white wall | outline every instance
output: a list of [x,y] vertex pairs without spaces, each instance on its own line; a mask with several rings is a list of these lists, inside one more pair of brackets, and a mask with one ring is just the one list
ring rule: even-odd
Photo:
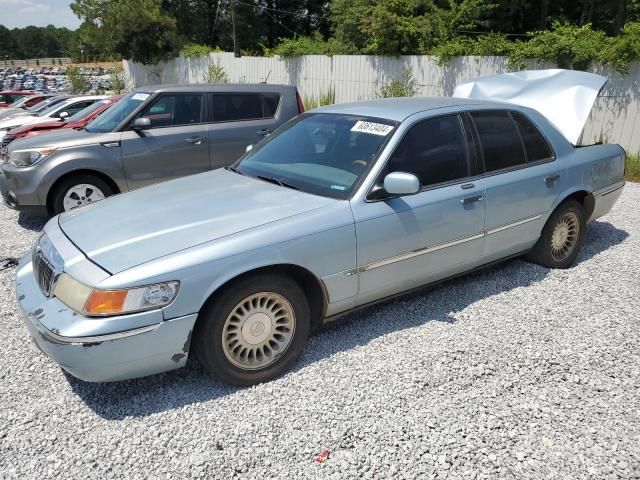
[[[420,56],[383,57],[379,56],[338,56],[330,57],[313,55],[288,59],[281,59],[273,57],[248,57],[234,58],[233,53],[219,53],[195,59],[180,57],[166,63],[154,66],[146,66],[125,61],[123,65],[132,86],[179,83],[201,83],[206,70],[212,62],[220,62],[231,82],[248,83],[265,82],[297,85],[302,97],[317,97],[326,93],[330,89],[334,89],[336,103],[374,98],[379,88],[393,78],[399,76],[405,66],[411,66],[419,94],[425,96],[450,96],[457,84],[477,77],[507,72],[507,60],[502,57],[460,57],[444,65],[438,65],[434,57]],[[628,152],[640,152],[640,62],[633,62],[628,73],[622,75],[607,67],[594,67],[592,71],[607,76],[609,81],[595,105],[583,135],[583,144],[592,143],[599,140],[621,144]],[[537,68],[549,68],[553,65],[538,65]]]

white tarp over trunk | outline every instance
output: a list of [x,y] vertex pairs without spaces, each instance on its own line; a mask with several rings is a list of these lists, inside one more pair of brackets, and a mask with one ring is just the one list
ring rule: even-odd
[[547,118],[572,144],[576,145],[595,101],[599,93],[607,81],[607,78],[596,74],[579,71],[556,69],[530,70],[504,74],[481,78],[458,85],[453,93],[453,97],[503,101],[535,109]]

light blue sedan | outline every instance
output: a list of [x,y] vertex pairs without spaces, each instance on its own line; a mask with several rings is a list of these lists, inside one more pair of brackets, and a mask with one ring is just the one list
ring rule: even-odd
[[322,108],[295,118],[247,153],[236,165],[142,189],[55,217],[46,226],[33,251],[22,259],[17,275],[17,296],[34,342],[72,375],[88,381],[112,381],[147,375],[184,366],[192,350],[211,372],[230,384],[250,385],[277,377],[294,364],[310,332],[321,323],[351,310],[509,258],[523,256],[549,268],[567,268],[573,263],[585,238],[585,224],[609,211],[622,192],[625,152],[617,144],[576,148],[536,110],[505,103],[455,98],[417,98],[378,100]]

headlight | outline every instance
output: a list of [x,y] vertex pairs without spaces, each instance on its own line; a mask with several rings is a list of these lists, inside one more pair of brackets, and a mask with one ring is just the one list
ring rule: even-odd
[[174,300],[179,288],[179,282],[173,281],[138,287],[128,289],[110,290],[93,289],[79,282],[69,275],[64,273],[56,281],[54,293],[60,300],[74,310],[88,316],[110,316],[126,314],[162,308],[169,304]]
[[8,154],[8,161],[18,167],[27,167],[35,164],[47,157],[56,151],[58,148],[50,147],[44,147],[44,148],[24,150],[14,150]]

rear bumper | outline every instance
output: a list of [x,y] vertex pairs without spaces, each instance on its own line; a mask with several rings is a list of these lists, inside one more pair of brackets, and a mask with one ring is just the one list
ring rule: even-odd
[[[191,333],[198,314],[193,314],[166,321],[160,311],[150,311],[142,315],[138,314],[107,319],[88,318],[73,312],[55,297],[49,298],[44,295],[38,286],[31,267],[30,254],[22,259],[18,268],[16,283],[16,293],[26,326],[36,346],[72,375],[82,380],[92,382],[108,382],[140,377],[174,369],[184,366],[188,357]],[[70,331],[87,332],[101,325],[98,335],[67,336]],[[125,324],[131,326],[132,321],[138,325],[134,328],[121,329]],[[113,331],[105,333],[104,324],[105,320]]]
[[623,180],[593,192],[594,200],[594,210],[589,220],[594,220],[610,212],[614,205],[621,195],[626,181]]

